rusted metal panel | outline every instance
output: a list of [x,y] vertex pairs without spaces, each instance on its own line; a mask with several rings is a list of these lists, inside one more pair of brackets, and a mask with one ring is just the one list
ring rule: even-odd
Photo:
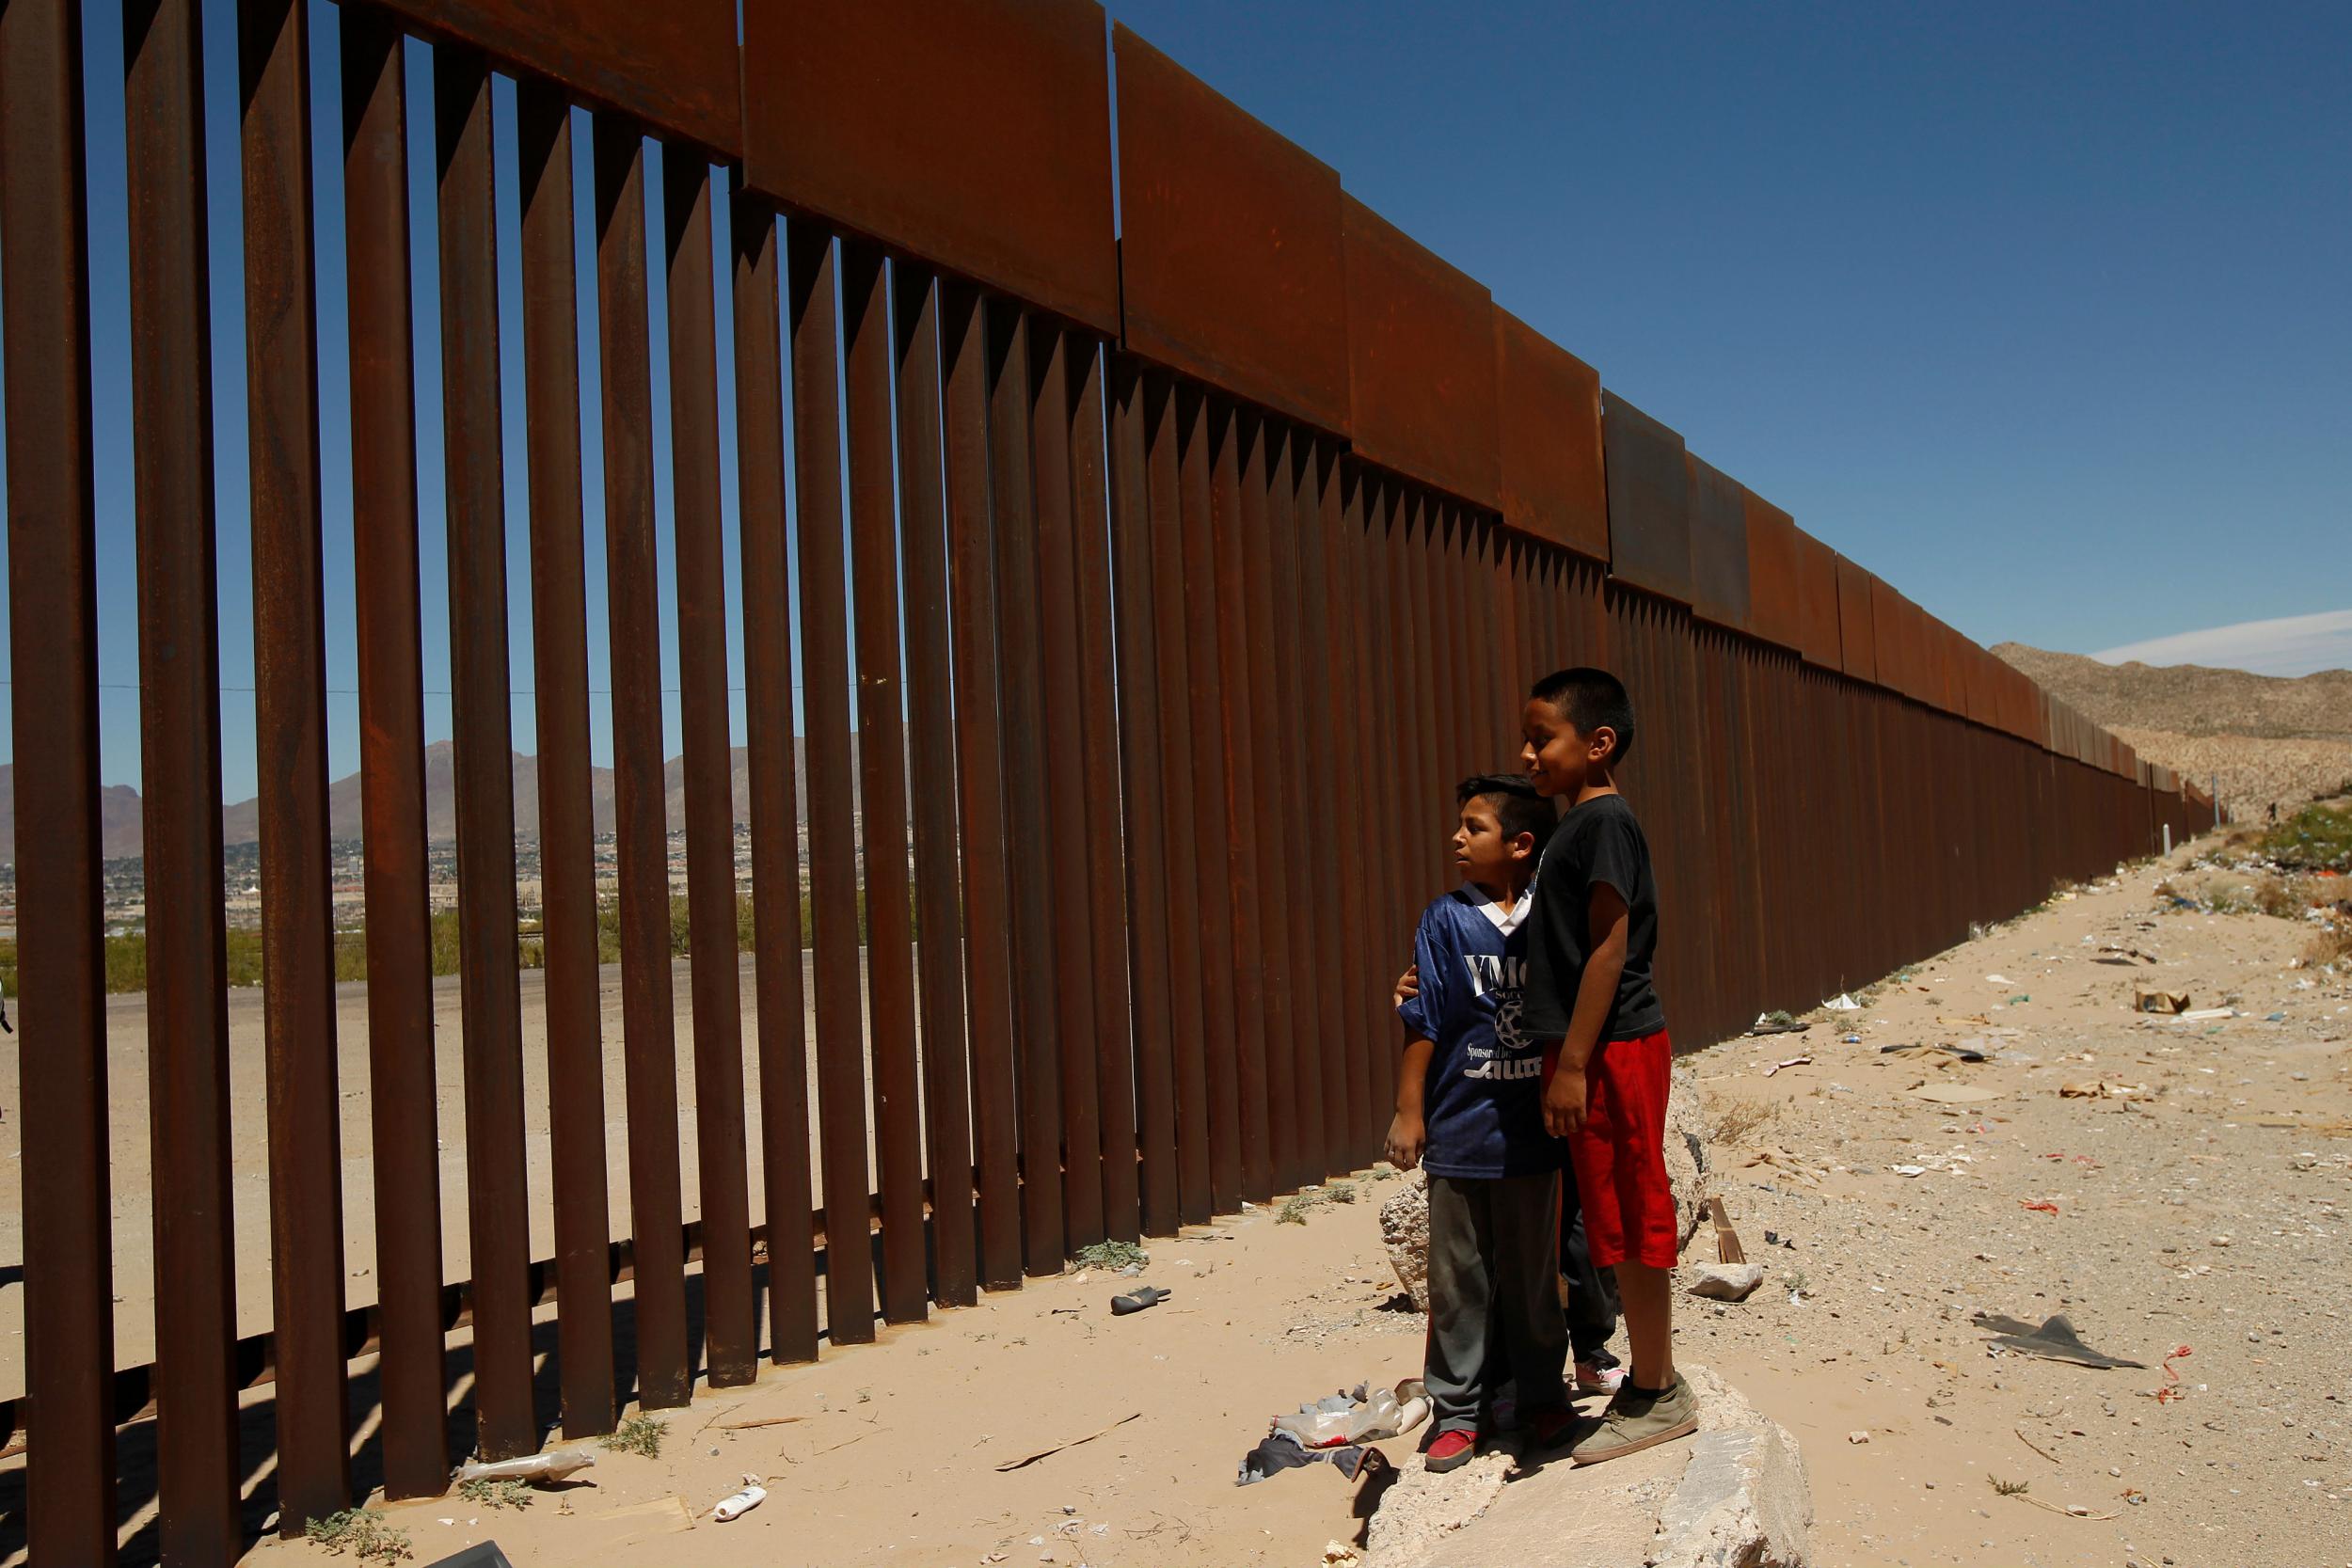
[[945,283],[941,292],[946,503],[948,533],[959,833],[961,846],[972,1118],[980,1216],[979,1275],[991,1289],[1017,1288],[1022,1278],[1022,1227],[1010,941],[1011,930],[1001,725],[995,555],[989,466],[990,356],[987,314],[976,291],[961,283]]
[[798,0],[792,5],[752,5],[743,13],[744,160],[749,184],[762,194],[994,287],[1111,338],[1119,332],[1119,283],[1113,212],[1108,81],[1103,10],[1091,0],[903,0],[884,7],[863,0]]
[[863,851],[866,931],[866,1052],[870,1054],[882,1226],[882,1303],[885,1322],[921,1322],[928,1313],[905,757],[904,692],[900,677],[892,341],[884,263],[881,253],[866,244],[843,242],[839,264],[846,348],[845,372],[859,816]]
[[1263,916],[1269,904],[1262,885],[1272,868],[1262,857],[1261,782],[1263,775],[1253,708],[1275,679],[1269,651],[1253,637],[1249,614],[1249,559],[1263,554],[1263,420],[1255,413],[1223,409],[1223,442],[1212,468],[1211,515],[1216,548],[1215,589],[1223,675],[1224,788],[1230,836],[1226,844],[1227,872],[1232,888],[1237,1071],[1232,1117],[1242,1198],[1263,1202],[1273,1194],[1267,1119],[1268,965]]
[[[1122,783],[1113,660],[1094,656],[1078,659],[1089,912],[1089,962],[1093,974],[1096,1082],[1099,1101],[1104,1223],[1107,1237],[1133,1242],[1139,1237],[1138,1149],[1121,796]],[[1114,647],[1105,350],[1075,338],[1070,443],[1074,534],[1075,617],[1079,644],[1089,651]]]
[[1354,440],[1358,455],[1493,511],[1499,506],[1498,390],[1490,297],[1485,286],[1447,263],[1353,197],[1343,198],[1349,361]]
[[1747,549],[1751,635],[1785,648],[1802,650],[1804,646],[1804,611],[1799,536],[1789,515],[1743,488],[1741,498]]
[[1872,645],[1873,678],[1878,685],[1903,695],[1913,695],[1914,684],[1910,668],[1911,644],[1908,620],[1912,608],[1887,582],[1865,572]]
[[1032,1276],[1058,1273],[1067,1255],[1062,1172],[1058,1022],[1054,958],[1054,879],[1048,859],[1050,822],[1038,569],[1038,522],[1033,475],[1031,331],[1025,311],[993,301],[987,305],[990,377],[989,463],[995,532],[1006,836],[1009,875],[1016,1040],[1019,1047],[1024,1271]]
[[[126,11],[125,100],[133,429],[137,515],[143,863],[147,927],[151,1168],[173,1197],[153,1210],[155,1296],[175,1308],[156,1318],[158,1553],[165,1561],[230,1562],[242,1551],[234,1388],[234,1228],[230,1170],[228,1026],[226,1014],[214,476],[200,25],[195,0],[153,0]],[[6,18],[12,55],[22,24],[12,4]],[[11,465],[11,496],[24,479]],[[11,224],[9,258],[21,240]]]
[[1612,575],[1624,583],[1687,605],[1692,597],[1690,477],[1682,436],[1606,388],[1602,395]]
[[1751,593],[1744,490],[1736,482],[1702,459],[1690,455],[1690,520],[1693,616],[1741,631],[1752,630]]
[[0,148],[0,367],[5,367],[11,673],[19,694],[10,705],[15,781],[20,1024],[39,1046],[39,1070],[20,1071],[24,1378],[41,1430],[27,1446],[25,1546],[40,1561],[113,1564],[117,1544],[109,1143],[99,760],[98,613],[80,7],[61,0],[0,9],[0,97],[8,119]]
[[1842,670],[1842,619],[1839,602],[1837,559],[1831,547],[1800,529],[1796,530],[1800,621],[1800,651],[1806,662],[1832,671]]
[[512,1458],[540,1446],[532,1385],[529,1220],[516,898],[512,749],[499,344],[492,94],[487,64],[469,49],[441,44],[435,55],[444,436],[456,810],[460,977],[469,1237],[474,1294],[474,1386],[480,1450],[486,1459]]
[[1118,87],[1121,302],[1124,341],[1132,352],[1327,431],[1345,436],[1351,420],[1341,183],[1337,173],[1221,96],[1123,25],[1113,25]]
[[1876,682],[1879,678],[1873,615],[1873,578],[1867,571],[1841,556],[1836,556],[1836,569],[1843,672],[1855,679]]
[[1224,686],[1241,675],[1226,655],[1216,590],[1219,562],[1214,520],[1216,471],[1230,451],[1230,414],[1213,406],[1209,396],[1180,387],[1176,394],[1177,486],[1182,548],[1181,570],[1164,576],[1168,593],[1182,601],[1190,685],[1191,788],[1204,1022],[1202,1057],[1196,1069],[1189,1058],[1178,1083],[1184,1107],[1180,1132],[1180,1161],[1195,1133],[1196,1115],[1205,1160],[1206,1200],[1213,1212],[1234,1212],[1241,1199],[1238,1081],[1240,1010],[1233,932],[1238,898],[1221,854],[1230,838],[1225,780]]
[[[438,1495],[448,1484],[438,1140],[432,1009],[411,317],[406,104],[403,40],[386,12],[353,7],[341,16],[352,499],[366,906],[368,1039],[385,1493],[391,1499]],[[560,891],[569,863],[560,814],[548,811],[544,793],[564,764],[563,736],[546,714],[550,689],[562,689],[543,661],[539,672],[543,864],[549,898]],[[537,366],[531,345],[533,209],[544,214],[530,181],[527,141],[525,243],[526,363]],[[585,629],[579,632],[580,783],[585,796]],[[534,603],[535,634],[549,637],[564,623],[558,604]],[[552,931],[548,951],[550,1008],[566,968]],[[599,1196],[595,1227],[597,1296],[601,1299],[605,1229]],[[594,1017],[594,930],[586,915],[590,1013]],[[559,1230],[587,1201],[558,1198]],[[576,1359],[568,1333],[563,1353],[568,1402]],[[557,1116],[558,1159],[568,1151],[568,1124]],[[570,245],[570,198],[564,197],[564,244]],[[543,488],[533,477],[534,519]],[[603,1160],[594,1164],[601,1195]]]
[[[1301,480],[1298,502],[1301,678],[1314,684],[1315,700],[1308,703],[1302,772],[1311,776],[1344,754],[1343,745],[1355,740],[1355,728],[1341,719],[1326,692],[1351,693],[1357,689],[1358,670],[1352,636],[1334,636],[1357,611],[1351,598],[1339,598],[1342,570],[1336,556],[1342,525],[1340,465],[1336,442],[1311,442],[1300,454]],[[1363,922],[1362,861],[1344,842],[1345,832],[1318,832],[1311,811],[1306,836],[1317,846],[1316,880],[1341,901],[1336,911],[1337,962],[1327,970],[1321,1031],[1322,1170],[1332,1174],[1352,1169],[1370,1117],[1350,1113],[1351,1097],[1361,1093],[1363,1076],[1349,1057],[1372,1034],[1363,1003],[1372,987]],[[1335,770],[1333,802],[1343,821],[1362,824],[1362,780],[1343,761]],[[1304,955],[1315,952],[1311,934],[1302,939],[1294,929],[1295,949]],[[1313,798],[1311,790],[1300,788],[1302,807]]]
[[[1262,784],[1258,792],[1262,844],[1291,844],[1306,855],[1311,840],[1295,811],[1306,795],[1295,771],[1307,705],[1300,695],[1297,648],[1296,542],[1290,430],[1280,421],[1268,420],[1263,432],[1263,524],[1255,535],[1266,542],[1254,553],[1248,576],[1250,628],[1253,643],[1264,652],[1266,677],[1252,710]],[[1319,1022],[1312,976],[1307,973],[1303,901],[1287,896],[1279,878],[1267,877],[1261,883],[1268,975],[1268,1124],[1275,1189],[1280,1192],[1311,1183],[1310,1140],[1320,1142],[1320,1108],[1307,1104],[1320,1074],[1307,1059],[1319,1050]]]
[[1598,372],[1498,306],[1492,311],[1497,358],[1500,510],[1509,526],[1605,563],[1610,550],[1607,496],[1602,459],[1600,383]]
[[585,606],[573,155],[569,108],[546,82],[526,79],[516,89],[518,164],[522,198],[521,262],[545,1003],[559,1311],[559,1365],[564,1436],[578,1439],[612,1431],[615,1414],[601,1021]]
[[[1180,1226],[1175,971],[1171,967],[1175,894],[1168,851],[1168,784],[1179,777],[1168,730],[1183,718],[1163,705],[1159,674],[1164,662],[1181,651],[1161,646],[1154,592],[1152,439],[1171,412],[1168,380],[1123,357],[1114,362],[1109,454],[1112,568],[1116,585],[1118,706],[1126,851],[1127,933],[1132,989],[1137,1136],[1139,1229],[1146,1235],[1173,1235]],[[1198,1053],[1198,1026],[1184,1037],[1186,1053]]]
[[844,544],[843,408],[837,384],[841,334],[835,248],[832,236],[814,224],[793,223],[786,230],[797,522],[810,901],[814,919],[816,1037],[826,1261],[826,1331],[834,1345],[871,1342],[875,1336],[873,1263],[868,1244],[866,1075],[856,909],[857,877],[848,606],[850,584]]
[[[668,135],[687,139],[725,160],[742,152],[736,7],[727,0],[669,0],[655,6],[625,0],[380,0],[389,8],[426,34],[472,46],[493,56],[503,66],[550,78],[591,105],[619,112]],[[771,8],[755,4],[755,15]]]
[[342,1317],[344,1276],[326,747],[325,620],[317,413],[317,331],[312,260],[307,11],[293,0],[245,0],[238,8],[258,790],[273,1301],[278,1376],[276,1414],[281,1539],[349,1505],[350,1481]]
[[699,1207],[705,1248],[703,1277],[704,1365],[711,1387],[748,1385],[756,1375],[758,1343],[753,1291],[746,1151],[710,179],[704,152],[668,143],[663,166],[674,554],[687,863]]
[[[1041,642],[1045,800],[1050,822],[1057,826],[1087,821],[1084,729],[1078,667],[1084,657],[1077,617],[1072,374],[1079,350],[1059,325],[1033,317],[1029,324],[1032,409],[1029,423],[1036,526],[1033,565]],[[1054,988],[1060,1049],[1060,1135],[1067,1243],[1072,1250],[1104,1238],[1094,976],[1090,966],[1091,911],[1085,875],[1072,866],[1075,888],[1057,888],[1051,901]]]
[[740,561],[752,864],[763,1190],[766,1212],[770,1357],[778,1365],[816,1359],[818,1336],[813,1238],[797,784],[793,752],[791,579],[788,557],[783,421],[778,225],[771,210],[741,191],[739,172],[734,181],[731,218]]
[[673,973],[669,948],[668,841],[663,755],[643,139],[633,123],[600,114],[593,126],[609,636],[611,651],[614,816],[630,1209],[635,1252],[635,1329],[640,1402],[648,1409],[683,1406],[690,1393],[677,1133]]
[[[965,1044],[963,925],[957,894],[957,796],[949,787],[917,785],[912,792],[925,1140],[928,1149],[936,1298],[944,1307],[977,1303],[972,1144]],[[935,739],[954,734],[955,714],[943,459],[941,287],[937,277],[913,266],[894,265],[901,562],[905,599],[909,721],[917,735]],[[934,752],[931,765],[945,781],[950,770]]]

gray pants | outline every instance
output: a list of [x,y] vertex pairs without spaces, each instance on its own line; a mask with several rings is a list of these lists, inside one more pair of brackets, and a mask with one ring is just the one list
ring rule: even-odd
[[1451,1430],[1477,1432],[1484,1391],[1502,1382],[1504,1365],[1518,1386],[1518,1408],[1527,1414],[1565,1404],[1563,1373],[1569,1345],[1557,1292],[1559,1229],[1559,1176],[1554,1173],[1517,1178],[1454,1179],[1433,1176],[1428,1180],[1430,1316],[1424,1378],[1433,1405],[1432,1435]]

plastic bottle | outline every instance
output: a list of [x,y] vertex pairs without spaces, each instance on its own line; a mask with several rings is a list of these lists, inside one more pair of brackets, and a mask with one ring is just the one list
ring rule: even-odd
[[712,1510],[713,1518],[719,1522],[732,1521],[759,1505],[768,1495],[760,1482],[765,1478],[745,1474],[743,1488],[718,1502]]
[[476,1480],[526,1481],[538,1486],[559,1482],[580,1470],[596,1465],[595,1454],[587,1449],[571,1449],[540,1453],[495,1463],[470,1462],[459,1467],[454,1478],[460,1483]]

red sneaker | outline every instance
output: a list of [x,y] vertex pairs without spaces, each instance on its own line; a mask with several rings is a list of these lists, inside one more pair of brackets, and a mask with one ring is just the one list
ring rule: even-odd
[[1424,1454],[1425,1468],[1432,1473],[1445,1473],[1460,1466],[1474,1457],[1479,1440],[1477,1433],[1458,1430],[1451,1430],[1438,1434]]
[[1580,1418],[1571,1408],[1561,1406],[1534,1413],[1523,1419],[1522,1427],[1529,1434],[1534,1447],[1544,1449],[1555,1448],[1575,1433],[1580,1424]]

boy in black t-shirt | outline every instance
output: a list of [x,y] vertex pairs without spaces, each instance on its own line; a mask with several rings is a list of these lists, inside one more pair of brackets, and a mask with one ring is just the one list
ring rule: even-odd
[[1695,1396],[1673,1368],[1670,1275],[1677,1258],[1676,1210],[1663,1162],[1664,1116],[1670,1081],[1671,1045],[1652,974],[1658,926],[1656,885],[1641,824],[1613,781],[1634,738],[1633,711],[1622,683],[1604,671],[1578,667],[1537,681],[1523,712],[1524,761],[1538,792],[1569,802],[1536,872],[1522,1021],[1528,1033],[1558,1054],[1542,1101],[1547,1131],[1567,1140],[1595,1266],[1614,1266],[1630,1352],[1630,1370],[1598,1428],[1577,1443],[1570,1455],[1578,1465],[1597,1463],[1688,1434],[1696,1429]]

